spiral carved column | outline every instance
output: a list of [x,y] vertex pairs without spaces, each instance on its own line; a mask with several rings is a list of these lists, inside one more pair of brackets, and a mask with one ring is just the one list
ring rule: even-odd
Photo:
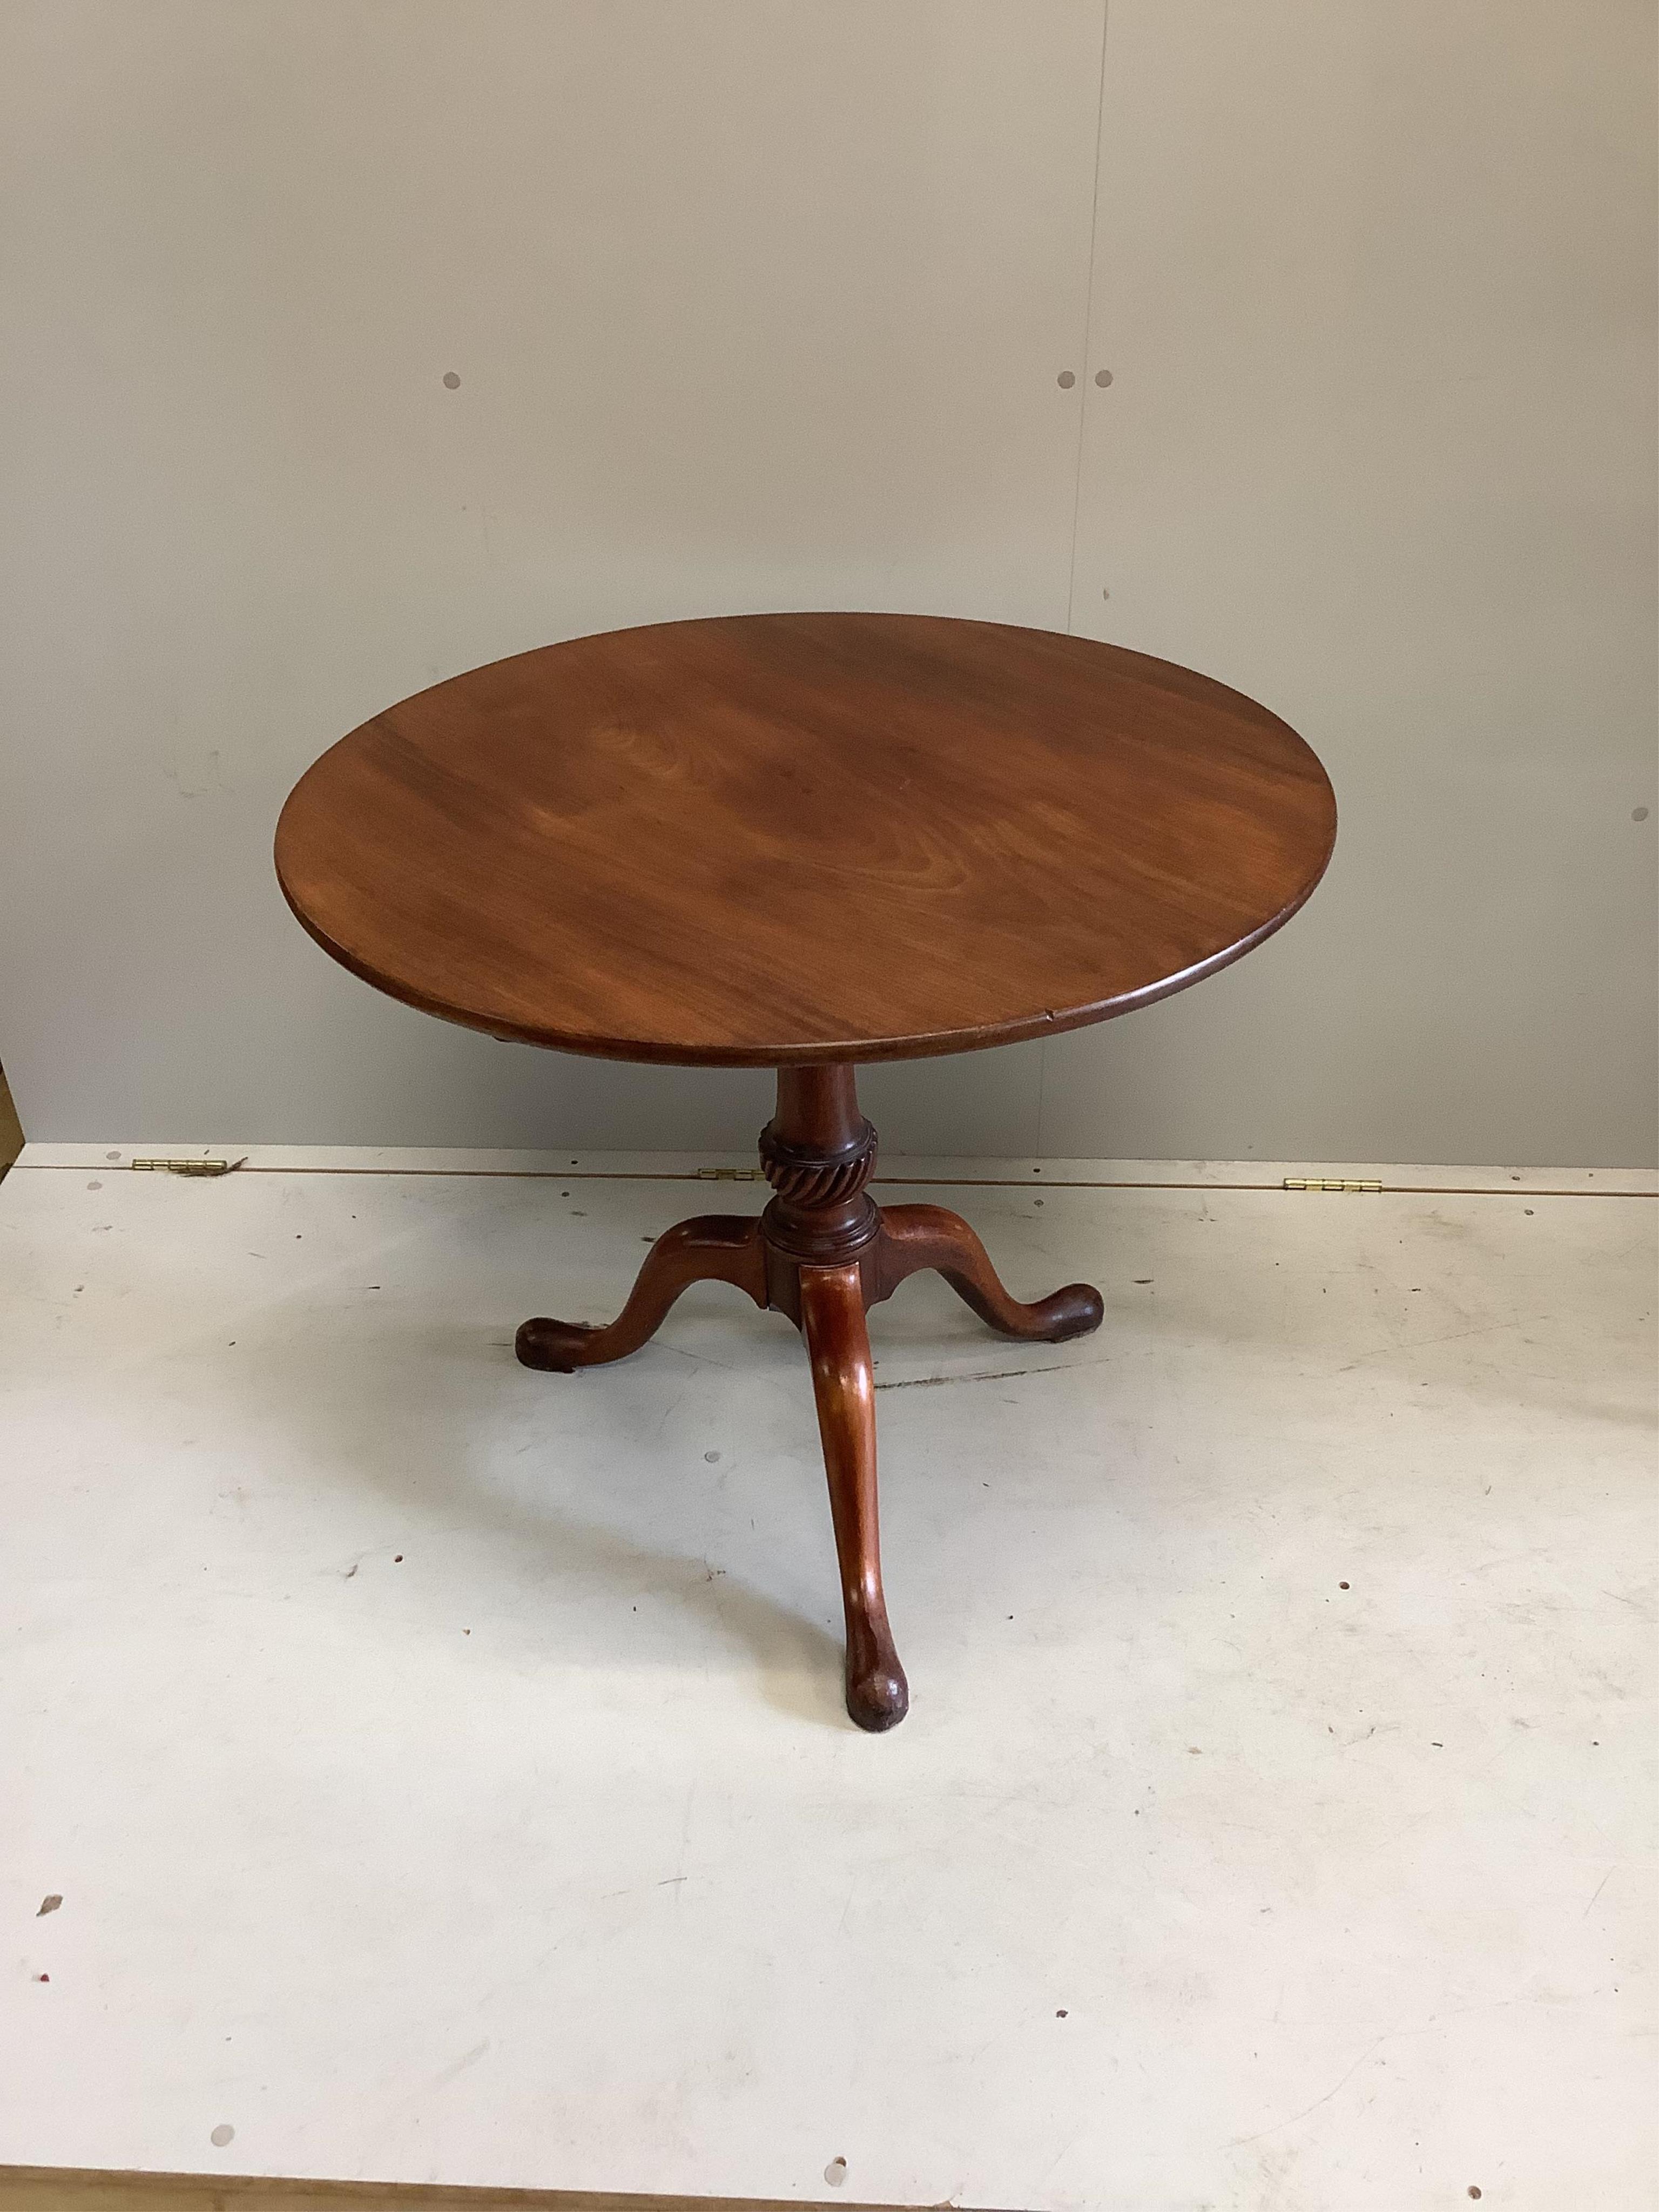
[[858,1109],[853,1069],[828,1066],[780,1070],[777,1111],[759,1136],[760,1165],[775,1195],[762,1216],[770,1304],[801,1322],[799,1274],[802,1267],[857,1265],[873,1255],[880,1229],[880,1212],[866,1192],[877,1158],[877,1133]]

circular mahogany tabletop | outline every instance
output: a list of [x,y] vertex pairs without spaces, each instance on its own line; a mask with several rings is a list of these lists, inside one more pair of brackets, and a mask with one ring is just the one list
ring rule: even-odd
[[409,1005],[506,1038],[617,1058],[710,1066],[872,1061],[960,1050],[1070,1030],[1161,998],[1239,957],[1288,920],[1318,883],[1334,842],[1335,800],[1318,758],[1281,720],[1223,684],[1139,653],[1073,636],[962,620],[872,614],[780,614],[677,623],[590,636],[519,655],[447,681],[381,713],[323,754],[289,796],[276,836],[281,886],[305,928],[347,969]]

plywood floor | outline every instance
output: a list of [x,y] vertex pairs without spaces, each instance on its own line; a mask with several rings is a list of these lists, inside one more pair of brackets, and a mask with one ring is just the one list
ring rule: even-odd
[[[567,1379],[517,1369],[511,1330],[529,1310],[605,1315],[650,1237],[680,1212],[760,1200],[589,1159],[561,1174],[309,1173],[355,1163],[264,1154],[220,1182],[131,1173],[120,1146],[26,1154],[0,1189],[6,1820],[0,1826],[0,1905],[12,1934],[0,2010],[0,2161],[905,2204],[1401,2211],[1456,2203],[1644,2212],[1650,2202],[1653,1480],[1655,1202],[1616,1177],[1490,1177],[1480,1194],[1287,1194],[1259,1167],[1127,1175],[1084,1164],[944,1171],[1019,1293],[1088,1275],[1105,1291],[1105,1329],[1069,1346],[1010,1347],[927,1281],[875,1316],[889,1593],[915,1703],[891,1737],[862,1737],[840,1711],[835,1572],[807,1381],[793,1331],[718,1287],[693,1291],[654,1346],[620,1369]],[[1480,1179],[1390,1169],[1394,1184]]]

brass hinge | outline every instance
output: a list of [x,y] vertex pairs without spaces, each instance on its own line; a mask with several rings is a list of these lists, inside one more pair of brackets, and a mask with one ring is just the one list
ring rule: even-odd
[[1285,1177],[1282,1187],[1286,1190],[1337,1193],[1381,1193],[1383,1187],[1380,1181],[1340,1178]]
[[722,1182],[753,1182],[762,1180],[759,1168],[743,1168],[706,1166],[695,1170],[696,1179]]
[[245,1164],[247,1155],[234,1161],[221,1159],[186,1159],[160,1158],[136,1158],[130,1163],[132,1170],[162,1172],[186,1176],[216,1177],[234,1171]]

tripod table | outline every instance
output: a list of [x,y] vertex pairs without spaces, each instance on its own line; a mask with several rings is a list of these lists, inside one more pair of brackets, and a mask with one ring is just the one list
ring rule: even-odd
[[758,1140],[772,1200],[760,1216],[687,1219],[658,1238],[619,1316],[605,1327],[532,1317],[517,1333],[520,1360],[562,1372],[620,1358],[646,1343],[689,1283],[716,1278],[797,1323],[809,1352],[844,1595],[848,1711],[868,1730],[902,1720],[908,1693],[888,1621],[878,1555],[874,1403],[866,1312],[918,1269],[937,1268],[989,1327],[1017,1338],[1062,1340],[1100,1325],[1100,1293],[1079,1283],[1025,1304],[1006,1291],[973,1229],[936,1206],[878,1206],[867,1194],[877,1138],[856,1103],[856,1064],[951,1053],[1060,1033],[1158,1000],[1239,957],[1291,917],[1320,880],[1336,832],[1333,791],[1314,752],[1275,715],[1217,682],[1143,654],[1069,635],[936,617],[803,613],[685,621],[590,636],[521,654],[444,682],[377,715],[322,755],[289,794],[276,834],[278,879],[299,921],[325,949],[362,979],[413,1006],[507,1040],[640,1062],[775,1068],[777,1109]]

